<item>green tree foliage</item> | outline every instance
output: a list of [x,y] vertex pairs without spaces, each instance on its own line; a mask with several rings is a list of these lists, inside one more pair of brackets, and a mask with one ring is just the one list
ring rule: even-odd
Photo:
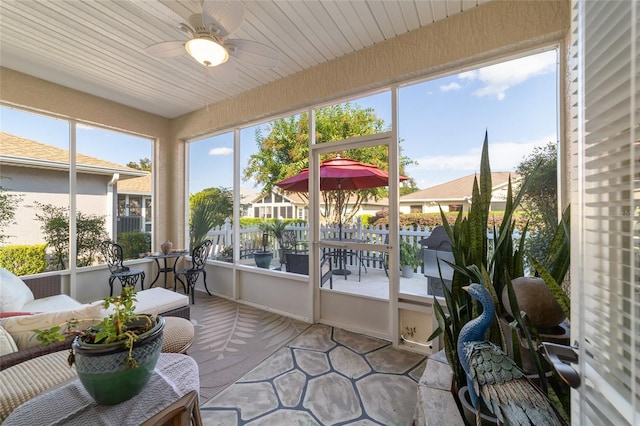
[[[276,182],[295,175],[308,165],[308,151],[309,131],[308,114],[299,115],[273,121],[268,135],[264,137],[259,129],[255,132],[258,152],[252,155],[243,173],[243,180],[252,180],[264,186],[263,192],[268,193],[272,191]],[[316,142],[321,143],[342,140],[352,137],[375,134],[385,131],[384,120],[377,118],[371,108],[364,108],[347,103],[323,108],[316,111]],[[323,191],[322,195],[325,208],[321,215],[328,221],[336,224],[341,216],[344,223],[349,223],[363,202],[371,199],[376,200],[388,195],[383,187],[374,189],[342,192],[343,200],[350,200],[348,204],[352,207],[350,215],[345,215],[348,203],[342,203],[342,208],[338,210],[337,191]],[[386,147],[380,146],[344,151],[339,153],[341,157],[375,165],[383,170],[387,170],[388,154]],[[400,156],[400,173],[403,174],[406,166],[413,163],[408,157]],[[402,187],[416,188],[413,180],[409,179]],[[299,194],[306,198],[306,193]]]
[[[55,270],[65,269],[65,261],[68,261],[69,247],[69,215],[68,208],[35,202],[33,206],[41,211],[35,214],[37,220],[41,222],[41,229],[48,247],[52,249],[52,258],[49,265]],[[77,253],[76,260],[77,266],[88,266],[93,264],[99,249],[100,242],[107,238],[104,216],[88,215],[77,211],[76,220],[76,237]]]
[[194,194],[190,195],[190,218],[189,222],[190,228],[190,247],[193,247],[205,239],[208,231],[215,226],[219,226],[223,224],[225,219],[233,215],[233,197],[230,189],[220,187],[218,188],[208,188]]
[[521,206],[529,220],[531,233],[525,244],[526,261],[530,265],[533,258],[541,259],[546,255],[558,223],[557,166],[557,143],[551,142],[544,146],[535,148],[515,169],[524,179],[531,178],[531,184],[523,194],[523,201]]
[[[22,196],[15,194],[9,194],[7,189],[0,184],[0,244],[4,243],[10,235],[4,235],[3,229],[7,226],[15,223],[15,213],[19,204],[22,200]],[[6,177],[0,176],[0,179],[9,179]]]
[[130,162],[125,165],[128,167],[133,168],[139,170],[151,172],[152,170],[152,163],[150,159],[148,158],[142,158],[144,159],[140,159],[138,163],[134,162]]

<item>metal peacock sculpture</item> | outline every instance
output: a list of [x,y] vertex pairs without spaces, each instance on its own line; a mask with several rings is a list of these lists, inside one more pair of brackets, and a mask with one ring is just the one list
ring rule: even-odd
[[484,306],[482,314],[465,324],[459,334],[457,350],[459,359],[466,373],[471,402],[477,411],[477,418],[479,422],[479,395],[500,424],[515,425],[562,425],[566,424],[556,412],[543,392],[526,378],[522,370],[497,346],[485,340],[485,334],[493,321],[495,309],[493,300],[488,290],[481,285],[474,283],[464,289]]

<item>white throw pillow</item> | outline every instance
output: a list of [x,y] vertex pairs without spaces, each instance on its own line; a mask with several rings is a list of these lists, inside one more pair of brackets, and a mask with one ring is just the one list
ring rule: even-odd
[[24,304],[34,299],[34,295],[27,285],[19,278],[4,268],[0,268],[0,312],[10,312],[21,311]]
[[[19,350],[42,344],[37,339],[34,330],[44,330],[63,323],[72,319],[88,319],[95,318],[101,320],[105,315],[104,305],[102,301],[97,301],[79,308],[71,310],[42,313],[26,316],[11,317],[4,319],[2,325],[6,331],[10,333]],[[93,324],[92,322],[81,322],[77,328],[82,330]]]
[[18,351],[16,344],[11,335],[0,325],[0,356],[12,353]]

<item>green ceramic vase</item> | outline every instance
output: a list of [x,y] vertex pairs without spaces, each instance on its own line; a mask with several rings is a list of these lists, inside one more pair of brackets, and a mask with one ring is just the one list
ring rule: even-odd
[[[86,390],[95,400],[99,405],[114,405],[125,401],[140,393],[151,377],[161,352],[163,340],[163,330],[165,322],[164,317],[158,316],[154,327],[139,336],[133,347],[133,358],[138,362],[138,367],[131,368],[124,362],[128,355],[128,351],[123,342],[115,342],[107,344],[94,344],[83,342],[78,336],[73,343],[76,369],[80,380]],[[146,321],[146,319],[138,319],[135,321]]]
[[258,252],[254,252],[254,259],[257,266],[261,268],[269,268],[271,262],[273,258],[273,252],[271,251],[256,251]]

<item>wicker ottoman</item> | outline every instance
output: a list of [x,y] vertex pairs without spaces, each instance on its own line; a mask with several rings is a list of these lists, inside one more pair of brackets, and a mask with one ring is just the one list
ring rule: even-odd
[[177,353],[185,354],[194,341],[194,327],[192,323],[184,318],[174,317],[165,317],[165,324],[163,332],[164,338],[162,352]]
[[70,368],[67,360],[70,353],[66,350],[45,355],[25,361],[0,372],[0,424],[17,407],[28,400],[44,391],[65,381],[77,377],[75,366]]

